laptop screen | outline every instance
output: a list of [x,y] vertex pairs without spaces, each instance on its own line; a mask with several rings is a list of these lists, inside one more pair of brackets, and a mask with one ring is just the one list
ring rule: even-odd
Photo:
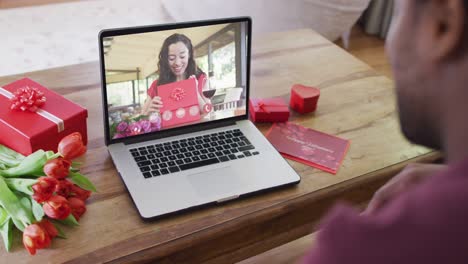
[[105,89],[104,98],[107,111],[108,136],[110,140],[121,139],[209,122],[217,121],[246,115],[246,104],[248,80],[248,41],[249,24],[248,20],[231,22],[227,19],[227,23],[189,24],[179,27],[160,28],[156,27],[151,30],[137,30],[135,34],[127,31],[123,34],[108,34],[100,38]]

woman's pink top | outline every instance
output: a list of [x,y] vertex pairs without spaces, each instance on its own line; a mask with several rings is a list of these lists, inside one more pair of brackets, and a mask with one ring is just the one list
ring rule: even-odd
[[[150,86],[150,87],[147,92],[150,97],[151,98],[155,98],[153,97],[157,96],[157,88],[156,90],[158,80],[155,80]],[[203,72],[198,78],[198,89],[200,94],[202,94],[203,88],[206,82],[206,76]]]

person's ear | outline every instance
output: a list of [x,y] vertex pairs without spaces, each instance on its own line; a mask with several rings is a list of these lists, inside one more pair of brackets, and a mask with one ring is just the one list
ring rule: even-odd
[[422,55],[431,61],[441,61],[446,59],[456,53],[461,46],[463,42],[466,15],[463,0],[429,0],[425,5],[421,13],[420,27],[422,33],[419,39],[418,47],[421,49]]

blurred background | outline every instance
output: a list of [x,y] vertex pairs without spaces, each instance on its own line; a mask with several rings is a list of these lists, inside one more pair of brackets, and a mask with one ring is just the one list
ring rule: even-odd
[[[98,61],[98,49],[97,36],[99,31],[106,28],[123,27],[232,16],[249,15],[254,19],[253,28],[254,36],[263,33],[304,28],[311,28],[341,45],[343,38],[343,46],[352,52],[357,48],[362,47],[360,40],[369,33],[381,38],[385,36],[391,21],[393,0],[237,0],[233,1],[227,0],[141,0],[137,1],[125,0],[0,0],[0,32],[2,36],[0,76],[10,75],[19,73],[94,61]],[[378,43],[383,47],[383,41]],[[255,36],[252,43],[255,45]]]

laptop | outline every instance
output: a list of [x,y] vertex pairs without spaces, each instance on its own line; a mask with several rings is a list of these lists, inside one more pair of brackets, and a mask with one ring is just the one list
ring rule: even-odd
[[[298,175],[249,119],[250,67],[252,20],[246,17],[105,30],[100,32],[99,37],[105,141],[111,157],[142,219],[150,219],[206,205],[223,203],[262,191],[299,183],[301,179]],[[240,93],[228,107],[223,107],[224,102],[211,102],[210,97]],[[173,90],[162,99],[158,94],[163,86]],[[181,118],[168,126],[161,126],[163,119]],[[177,109],[172,109],[167,105],[174,105],[177,100]],[[189,115],[196,118],[184,119]]]

